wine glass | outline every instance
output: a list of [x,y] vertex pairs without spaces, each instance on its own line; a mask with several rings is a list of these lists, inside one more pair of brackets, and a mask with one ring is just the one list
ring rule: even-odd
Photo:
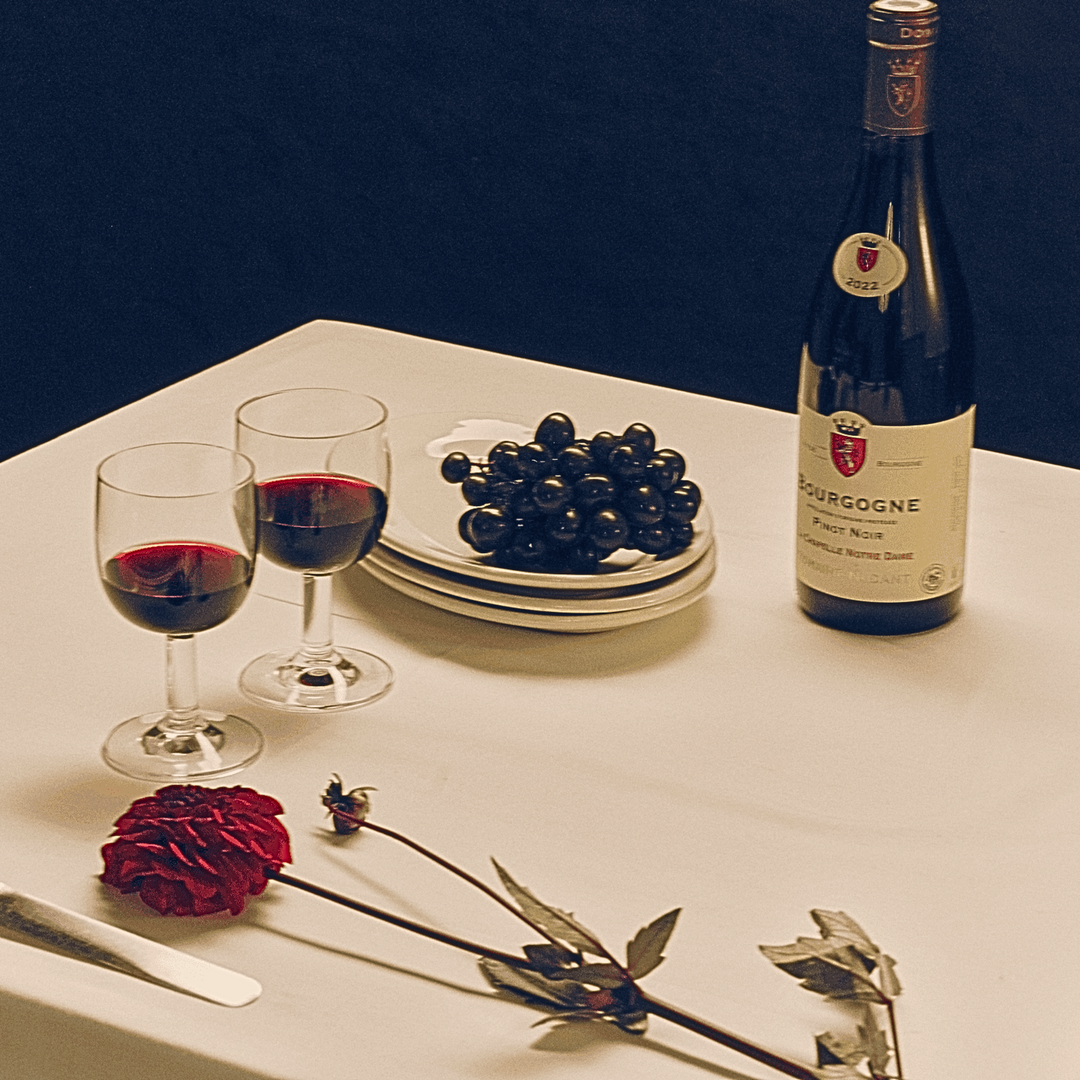
[[390,667],[375,655],[333,644],[331,627],[332,574],[361,560],[376,542],[386,518],[390,467],[385,406],[374,398],[337,388],[297,388],[250,399],[236,411],[237,449],[255,461],[261,555],[277,565],[303,573],[303,636],[299,648],[267,654],[251,662],[241,674],[240,689],[254,702],[296,712],[333,711],[356,707],[378,699],[388,691],[394,678]]
[[236,612],[246,597],[253,577],[257,530],[253,463],[235,450],[205,444],[176,442],[139,446],[110,455],[96,469],[96,539],[98,570],[106,595],[123,616],[140,627],[165,635],[167,666],[167,710],[134,717],[115,727],[101,749],[106,763],[123,774],[145,780],[191,780],[225,776],[244,768],[260,755],[264,742],[257,728],[237,716],[208,711],[198,706],[195,634],[219,625]]

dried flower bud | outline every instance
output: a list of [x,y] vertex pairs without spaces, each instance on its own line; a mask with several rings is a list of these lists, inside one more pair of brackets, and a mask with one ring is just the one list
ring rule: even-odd
[[337,774],[332,774],[332,778],[322,798],[322,802],[332,816],[335,830],[338,834],[347,835],[358,832],[370,809],[370,801],[366,793],[375,789],[371,787],[362,787],[353,789],[346,793],[343,788],[343,783]]

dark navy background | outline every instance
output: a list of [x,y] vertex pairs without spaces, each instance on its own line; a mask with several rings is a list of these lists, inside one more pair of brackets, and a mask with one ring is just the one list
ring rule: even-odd
[[[802,322],[813,277],[830,244],[858,142],[864,61],[864,0],[672,0],[211,0],[9,0],[3,52],[3,258],[0,264],[0,452],[7,456],[316,317],[345,319],[779,408],[793,410]],[[980,334],[978,445],[1080,467],[1080,244],[1080,122],[1076,11],[992,0],[944,0],[937,94],[938,161],[944,197],[970,285]]]

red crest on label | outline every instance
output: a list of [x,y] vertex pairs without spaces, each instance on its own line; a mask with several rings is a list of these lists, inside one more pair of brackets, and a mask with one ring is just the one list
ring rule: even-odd
[[839,432],[832,432],[830,439],[831,459],[838,472],[845,477],[850,477],[856,474],[864,464],[866,449],[866,439]]
[[857,264],[860,270],[865,273],[870,271],[876,263],[878,255],[878,249],[875,247],[860,246],[857,251]]

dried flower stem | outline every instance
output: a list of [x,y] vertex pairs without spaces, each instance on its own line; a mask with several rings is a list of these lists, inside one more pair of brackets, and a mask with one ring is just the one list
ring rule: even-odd
[[[615,965],[633,988],[641,1008],[645,1011],[694,1032],[798,1080],[818,1080],[809,1068],[784,1058],[672,1006],[645,995],[626,971],[599,942],[595,942],[598,953]],[[472,942],[382,910],[282,872],[268,868],[263,871],[268,878],[342,905],[348,908],[477,956],[490,958],[514,968],[543,973],[526,959]],[[521,913],[509,905],[482,882],[407,838],[390,830],[364,821],[364,825],[401,841],[455,874],[472,883],[515,913],[545,938],[552,940],[548,934]]]
[[766,1049],[744,1040],[713,1025],[647,995],[638,988],[638,994],[642,1008],[651,1014],[667,1020],[721,1044],[798,1080],[817,1080],[814,1073],[807,1067],[788,1060]]
[[363,903],[304,880],[266,867],[263,872],[267,878],[286,884],[388,923],[473,954],[488,957],[516,968],[535,970],[528,960],[471,942]]
[[[562,944],[544,928],[532,920],[519,909],[485,883],[468,872],[440,856],[425,846],[401,833],[340,809],[335,809],[335,815],[349,821],[400,842],[481,891],[554,946],[561,948]],[[633,981],[623,965],[595,938],[589,937],[597,954],[612,963],[629,982]]]
[[898,1033],[894,1004],[893,1000],[888,1000],[886,1004],[889,1020],[893,1043],[893,1051],[897,1073],[897,1080],[904,1080],[899,1048]]
[[547,931],[532,921],[527,916],[488,885],[468,872],[438,855],[423,845],[396,831],[376,824],[367,819],[362,820],[338,809],[337,815],[358,823],[363,827],[386,836],[403,844],[450,872],[454,874],[481,891],[524,923],[550,943],[558,947],[560,943]]

